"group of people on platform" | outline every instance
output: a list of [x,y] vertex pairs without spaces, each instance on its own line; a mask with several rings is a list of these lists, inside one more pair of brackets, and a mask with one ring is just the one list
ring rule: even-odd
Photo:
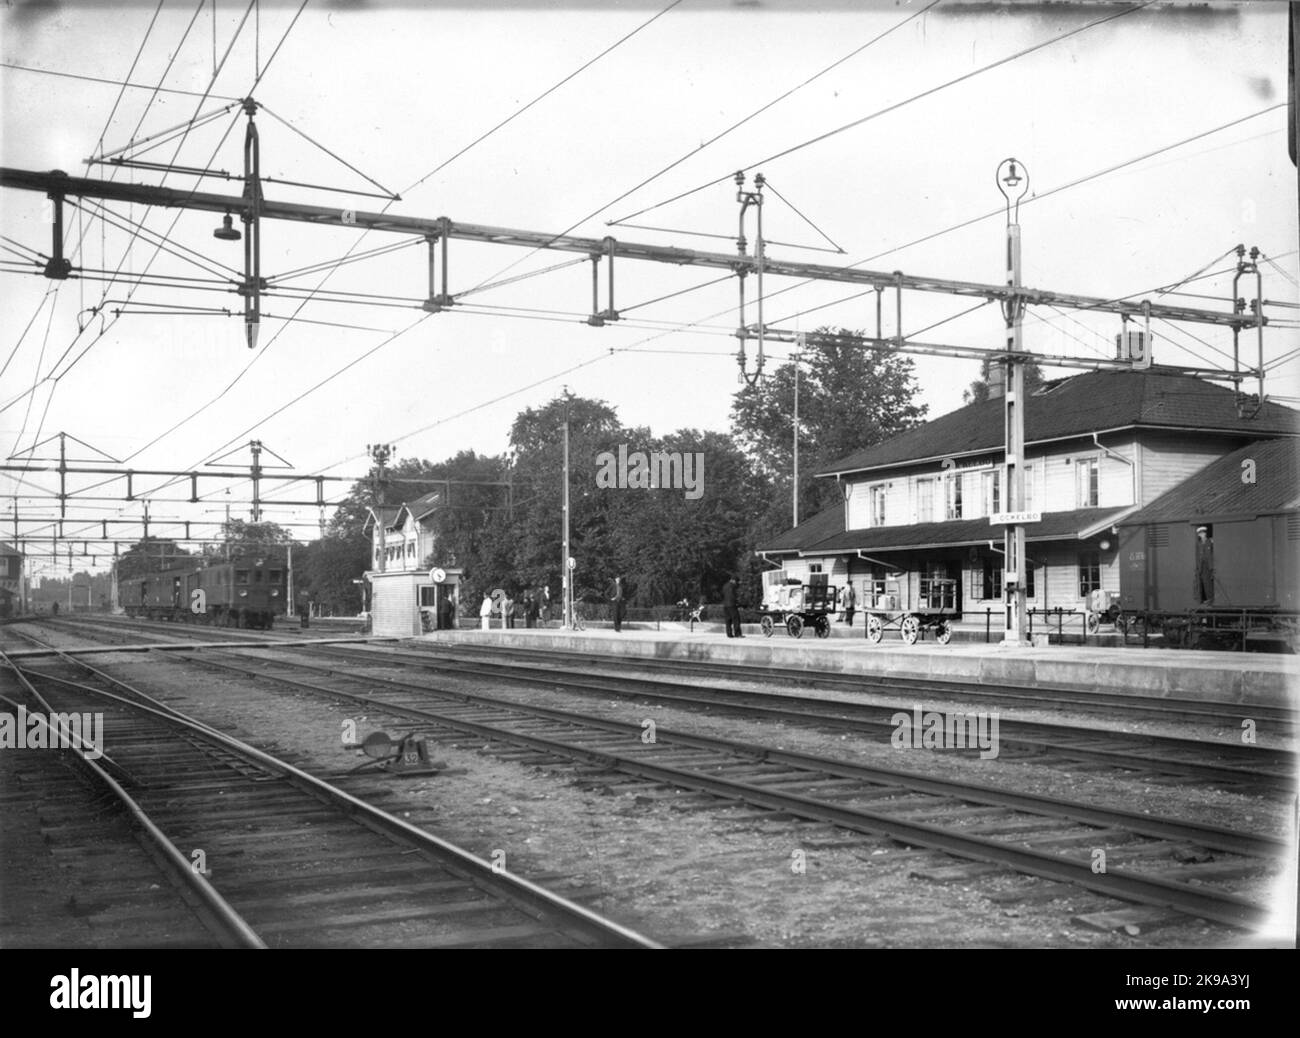
[[550,588],[526,589],[518,600],[509,593],[499,589],[495,592],[485,592],[479,611],[482,630],[489,630],[493,615],[497,616],[503,629],[514,628],[518,618],[522,618],[526,627],[531,628],[542,626],[550,617]]

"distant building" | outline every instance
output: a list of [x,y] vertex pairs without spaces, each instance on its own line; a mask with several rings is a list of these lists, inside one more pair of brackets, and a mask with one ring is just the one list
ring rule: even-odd
[[12,616],[24,611],[26,604],[26,593],[24,587],[24,557],[21,552],[0,541],[0,616]]
[[441,601],[447,597],[460,616],[459,590],[463,569],[451,566],[430,570],[421,568],[434,549],[433,517],[441,505],[441,493],[432,492],[400,505],[371,509],[364,528],[372,536],[372,567],[365,575],[371,586],[372,630],[374,634],[404,637],[420,634],[426,623],[435,624]]
[[[1084,609],[1094,589],[1119,593],[1119,527],[1125,520],[1214,462],[1252,441],[1300,437],[1300,413],[1267,402],[1254,418],[1238,415],[1232,390],[1192,377],[1145,371],[1110,371],[1083,374],[1049,382],[1026,397],[1025,511],[1041,513],[1041,520],[1026,524],[1028,607]],[[760,546],[759,554],[805,582],[820,572],[835,586],[852,581],[862,607],[897,599],[899,608],[947,608],[980,614],[992,608],[1000,619],[1004,607],[1003,526],[990,523],[990,515],[1006,511],[1004,401],[998,396],[960,409],[833,463],[817,475],[840,482],[845,500]]]

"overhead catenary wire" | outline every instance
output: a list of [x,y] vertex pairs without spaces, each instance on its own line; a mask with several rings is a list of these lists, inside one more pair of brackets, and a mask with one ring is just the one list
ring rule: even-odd
[[[1264,109],[1260,112],[1232,121],[1227,124],[1221,126],[1215,127],[1211,130],[1207,130],[1192,136],[1194,137],[1187,138],[1161,148],[1155,151],[1146,153],[1142,156],[1136,157],[1136,159],[1128,160],[1124,163],[1112,166],[1110,168],[1100,170],[1085,177],[1052,190],[1052,194],[1059,193],[1069,187],[1079,186],[1079,184],[1098,177],[1105,176],[1106,173],[1111,173],[1128,165],[1131,165],[1160,153],[1171,150],[1175,147],[1183,146],[1182,144],[1190,143],[1194,140],[1200,139],[1234,125],[1246,120],[1257,116],[1266,112],[1273,111],[1274,108],[1282,107],[1282,105],[1273,105],[1273,107]],[[616,353],[627,353],[636,349],[637,345],[643,345],[652,341],[657,338],[662,338],[665,334],[669,334],[668,332],[660,333],[645,339],[640,343],[636,343],[632,346],[626,347],[620,347],[610,350],[610,353],[596,356],[586,362],[582,362],[582,367],[589,363],[595,363],[595,360],[603,359],[603,356],[612,355]],[[710,320],[714,317],[722,316],[732,311],[732,307],[727,310],[716,312],[689,323],[676,325],[678,329],[688,328],[696,324],[702,324],[703,321]],[[772,298],[772,295],[777,295],[811,283],[810,281],[804,281],[799,284],[787,287],[787,289],[780,290],[780,293],[773,293],[767,298]],[[562,377],[572,372],[574,367],[564,368],[564,371],[555,377]],[[942,232],[937,233],[930,237],[939,237],[939,234],[948,233],[952,230],[957,229],[958,225],[954,225],[953,228],[946,229]],[[1118,299],[1125,299],[1135,297],[1144,293],[1132,293]],[[1176,286],[1180,284],[1186,284],[1190,278],[1184,278],[1184,280],[1179,282],[1171,282],[1171,285]],[[890,252],[885,252],[876,256],[872,256],[872,259],[878,259],[880,255],[888,255]],[[1043,198],[1049,193],[1041,193],[1035,198]],[[530,384],[527,388],[519,390],[519,392],[526,392],[526,389],[534,387]],[[861,260],[859,263],[851,265],[860,265],[869,260]],[[408,437],[418,433],[408,433]],[[1157,286],[1161,288],[1166,286]]]
[[[104,336],[112,324],[101,329],[100,333],[82,350],[65,369],[54,376],[54,371],[62,361],[63,358],[52,367],[50,372],[43,381],[53,379],[55,385],[73,369]],[[249,14],[252,9],[252,2],[246,8],[237,28],[229,43],[225,52],[222,56],[220,63],[216,65],[213,76],[208,85],[209,91],[215,83],[218,75],[225,65],[243,28],[247,21]],[[302,1],[291,22],[282,35],[276,47],[268,61],[261,71],[261,75],[264,75],[271,65],[297,21],[306,5],[307,0]],[[213,157],[219,151],[230,131],[233,126],[233,122],[231,128],[228,128],[226,132],[213,150]],[[177,212],[177,214],[169,228],[167,234],[169,235],[174,228],[179,220],[183,210]],[[150,267],[158,255],[160,250],[156,247],[153,255],[146,266],[146,271]],[[78,336],[73,341],[63,355],[64,358],[76,345],[77,338],[80,338],[81,332],[78,332]],[[183,136],[180,144],[178,144],[173,155],[173,163],[185,141]],[[127,246],[127,251],[129,251],[130,245],[134,240],[134,234]],[[198,107],[199,111],[202,108],[203,100],[200,100]],[[0,408],[0,411],[11,405],[7,404]],[[126,253],[124,252],[123,260],[124,262]],[[104,296],[107,297],[107,289]],[[118,318],[114,318],[114,323]],[[121,266],[119,262],[119,271]],[[207,93],[204,97],[206,100]]]
[[807,216],[777,190],[769,177],[765,179],[764,187],[775,195],[783,202],[837,251],[842,254],[844,250]]
[[[257,83],[270,67],[290,33],[296,24],[307,4],[307,0],[302,0],[289,25],[281,36],[266,65],[262,67],[258,75],[258,79],[254,81],[253,88],[249,90],[250,95],[256,87]],[[54,385],[52,388],[50,396],[47,400],[44,414],[48,414],[48,410],[53,398],[53,389],[57,387],[59,381],[88,353],[91,348],[102,339],[111,325],[108,325],[100,329],[100,332],[73,361],[64,371],[54,378]],[[212,79],[208,82],[208,91],[214,85],[219,74],[229,56],[231,51],[243,28],[247,21],[249,11],[251,8],[251,2],[250,7],[246,8],[243,16],[229,45],[219,64],[214,64],[214,71]],[[229,134],[230,130],[229,127],[213,151],[213,158],[224,143],[225,139]],[[168,230],[168,235],[173,230],[180,217],[181,213],[179,211]],[[158,249],[156,248],[154,253],[146,267],[146,271],[150,267],[158,255]],[[178,154],[186,138],[182,137],[181,143],[177,145],[176,150],[173,156],[173,162]],[[215,10],[214,12],[214,42],[215,40]],[[76,339],[69,348],[69,351],[75,345]],[[130,242],[128,242],[127,251],[129,255]],[[200,110],[203,103],[202,99],[199,103]],[[54,368],[51,368],[51,373],[53,373]],[[204,98],[205,100],[207,95],[205,92]],[[114,317],[114,323],[118,318]],[[78,337],[82,334],[79,332]],[[41,423],[43,424],[44,416]],[[130,240],[134,241],[134,237]],[[66,356],[66,350],[64,356]]]
[[128,89],[157,90],[162,93],[196,97],[210,97],[217,100],[239,102],[239,98],[225,96],[175,88],[158,88],[150,84],[133,83],[115,79],[46,69],[9,62],[0,62],[0,67],[7,68],[18,71],[42,74],[51,76],[124,87]]
[[[1149,6],[1155,0],[1143,0],[1131,7],[1111,13],[1045,41],[1037,43],[880,109],[828,131],[754,161],[743,164],[738,169],[750,170],[785,157],[904,107],[982,74],[1017,60],[1101,25],[1134,13]],[[735,167],[728,173],[635,212],[622,219],[631,219],[685,198],[731,179]]]
[[[935,7],[942,0],[932,0],[925,7],[913,12],[886,30],[770,101],[684,154],[590,213],[576,221],[555,237],[561,237],[666,174],[688,159],[709,147],[819,78]],[[526,255],[493,274],[489,280],[499,277],[536,252],[535,248]],[[632,218],[647,210],[642,210],[627,217]]]
[[[422,178],[400,193],[406,196],[418,186],[466,152],[476,144],[485,139],[510,122],[513,118],[562,85],[570,81],[580,72],[586,69],[679,4],[682,0],[674,0],[668,6],[608,47],[595,57],[582,65],[574,72],[564,77],[561,81],[545,91],[532,102],[495,126],[466,147],[441,163]],[[213,397],[164,432],[153,438],[129,457],[134,457],[193,420],[226,395],[247,373],[256,362],[275,341],[284,329],[280,329],[270,337],[266,343],[228,384]],[[314,294],[332,275],[337,266],[325,273],[320,283],[300,305],[294,316],[314,297]],[[343,259],[350,255],[370,231],[361,233]],[[392,203],[385,204],[382,212],[386,212]]]

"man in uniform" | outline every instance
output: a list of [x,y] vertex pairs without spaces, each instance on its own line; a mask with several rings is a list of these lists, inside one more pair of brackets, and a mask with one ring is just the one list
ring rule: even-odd
[[1213,565],[1213,544],[1209,537],[1208,526],[1198,526],[1196,533],[1197,537],[1193,600],[1197,605],[1213,603],[1214,572]]

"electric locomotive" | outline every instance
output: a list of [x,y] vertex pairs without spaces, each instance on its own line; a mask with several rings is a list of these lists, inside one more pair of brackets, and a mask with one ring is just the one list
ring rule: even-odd
[[270,629],[275,618],[287,612],[286,578],[287,570],[284,552],[276,550],[244,551],[225,561],[201,567],[191,562],[185,566],[129,578],[119,582],[119,602],[129,616],[160,620],[207,623],[221,626]]

